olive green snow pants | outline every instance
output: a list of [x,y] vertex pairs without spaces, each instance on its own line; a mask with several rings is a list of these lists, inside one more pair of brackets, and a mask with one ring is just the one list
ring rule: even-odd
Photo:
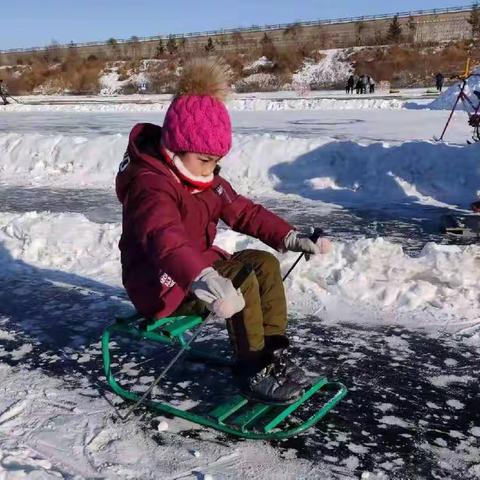
[[[229,260],[218,260],[213,266],[222,276],[233,279],[243,265],[248,264],[253,267],[253,271],[240,287],[245,300],[245,308],[227,321],[227,328],[233,349],[238,357],[248,357],[249,352],[261,351],[264,346],[264,337],[272,335],[284,335],[287,327],[287,310],[285,293],[278,260],[275,256],[267,252],[258,250],[246,250],[235,253]],[[207,313],[205,304],[191,295],[180,306],[175,313],[176,315],[203,314]]]

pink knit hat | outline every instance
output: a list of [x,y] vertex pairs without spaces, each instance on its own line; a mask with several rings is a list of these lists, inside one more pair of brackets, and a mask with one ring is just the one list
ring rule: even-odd
[[169,150],[176,153],[183,152],[194,152],[224,157],[229,151],[232,143],[232,132],[229,114],[224,103],[228,90],[227,72],[224,65],[209,59],[196,59],[184,66],[177,93],[166,114],[162,130],[162,144]]

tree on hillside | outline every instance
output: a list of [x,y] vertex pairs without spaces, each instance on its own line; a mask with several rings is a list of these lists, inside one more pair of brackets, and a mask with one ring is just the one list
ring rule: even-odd
[[162,57],[163,56],[165,52],[165,48],[163,43],[163,39],[161,38],[160,38],[157,44],[155,53],[155,57],[158,58]]
[[393,17],[393,18],[389,26],[387,37],[388,40],[394,42],[392,43],[397,43],[400,41],[402,33],[402,29],[399,22],[398,15],[398,14]]
[[276,51],[276,49],[271,39],[267,34],[265,31],[263,38],[260,41],[262,51],[262,55],[266,57],[270,60],[274,58]]
[[415,37],[417,26],[417,25],[413,16],[411,14],[408,18],[407,25],[409,32],[409,41],[413,43],[415,42]]
[[167,42],[166,47],[170,55],[174,55],[177,52],[178,48],[176,38],[173,34],[169,34]]
[[468,22],[471,26],[472,38],[477,39],[480,35],[480,9],[478,4],[474,4],[470,13],[470,18],[469,16]]
[[355,36],[356,44],[358,45],[362,45],[362,40],[363,40],[362,36],[363,30],[364,32],[366,26],[364,22],[360,21],[356,21],[354,25],[355,31]]
[[180,49],[181,49],[184,53],[187,47],[187,38],[182,35],[179,40],[178,44]]
[[290,37],[294,39],[302,34],[302,26],[301,24],[297,22],[286,27],[284,31],[283,30],[283,35],[286,37]]
[[237,50],[242,43],[243,41],[243,37],[241,33],[242,32],[236,31],[232,34],[232,40]]
[[209,53],[213,52],[215,49],[215,47],[213,41],[211,37],[209,37],[207,43],[204,47],[206,52]]
[[63,53],[62,48],[59,42],[54,39],[53,38],[50,45],[46,47],[44,55],[44,58],[47,63],[57,63],[62,61]]
[[119,48],[118,43],[116,39],[112,37],[107,40],[107,44],[111,58],[116,59],[118,59],[119,55]]
[[138,56],[139,56],[140,50],[139,37],[134,35],[130,37],[129,42],[129,47],[130,45],[129,51],[130,55],[134,61],[136,61]]

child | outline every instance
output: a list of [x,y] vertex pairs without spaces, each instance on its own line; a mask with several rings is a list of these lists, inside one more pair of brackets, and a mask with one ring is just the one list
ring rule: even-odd
[[[120,243],[123,283],[131,300],[139,312],[146,317],[159,318],[171,315],[207,314],[209,310],[226,319],[230,340],[236,356],[236,375],[244,394],[273,403],[287,403],[295,401],[302,393],[306,379],[301,369],[288,358],[287,319],[286,301],[278,259],[266,251],[244,250],[232,255],[213,245],[219,219],[234,230],[259,239],[280,252],[326,253],[330,247],[329,241],[323,238],[315,244],[278,216],[235,192],[231,185],[219,174],[219,161],[230,151],[232,139],[230,119],[224,101],[228,92],[228,79],[225,66],[208,59],[198,59],[185,65],[176,94],[166,114],[162,128],[152,124],[138,124],[132,129],[128,147],[120,166],[116,181],[117,195],[123,206],[123,230]],[[231,280],[244,264],[252,264],[253,270],[239,290],[234,289]]]

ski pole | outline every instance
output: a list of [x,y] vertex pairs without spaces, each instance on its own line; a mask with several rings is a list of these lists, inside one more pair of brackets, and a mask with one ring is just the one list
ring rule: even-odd
[[9,99],[10,98],[16,102],[17,103],[22,104],[24,103],[20,101],[8,94],[6,95]]
[[460,91],[453,106],[451,111],[444,128],[440,137],[438,139],[442,141],[446,131],[449,125],[455,110],[460,99],[463,97],[464,93],[463,94],[466,84],[467,86],[467,82],[465,78],[462,84]]
[[[314,230],[311,236],[310,235],[310,240],[314,243],[316,243],[319,238],[324,234],[323,230],[320,228],[314,228]],[[303,257],[305,254],[304,252],[300,254],[300,255],[282,279],[283,283],[284,282],[291,272],[296,266]]]
[[[155,387],[179,359],[188,349],[190,345],[199,335],[206,324],[217,316],[212,312],[203,322],[192,336],[183,346],[180,350],[152,383],[139,399],[131,406],[122,419],[124,423],[133,411],[140,406]],[[245,264],[238,273],[237,273],[232,282],[235,289],[239,288],[251,273],[253,268],[250,264]]]

